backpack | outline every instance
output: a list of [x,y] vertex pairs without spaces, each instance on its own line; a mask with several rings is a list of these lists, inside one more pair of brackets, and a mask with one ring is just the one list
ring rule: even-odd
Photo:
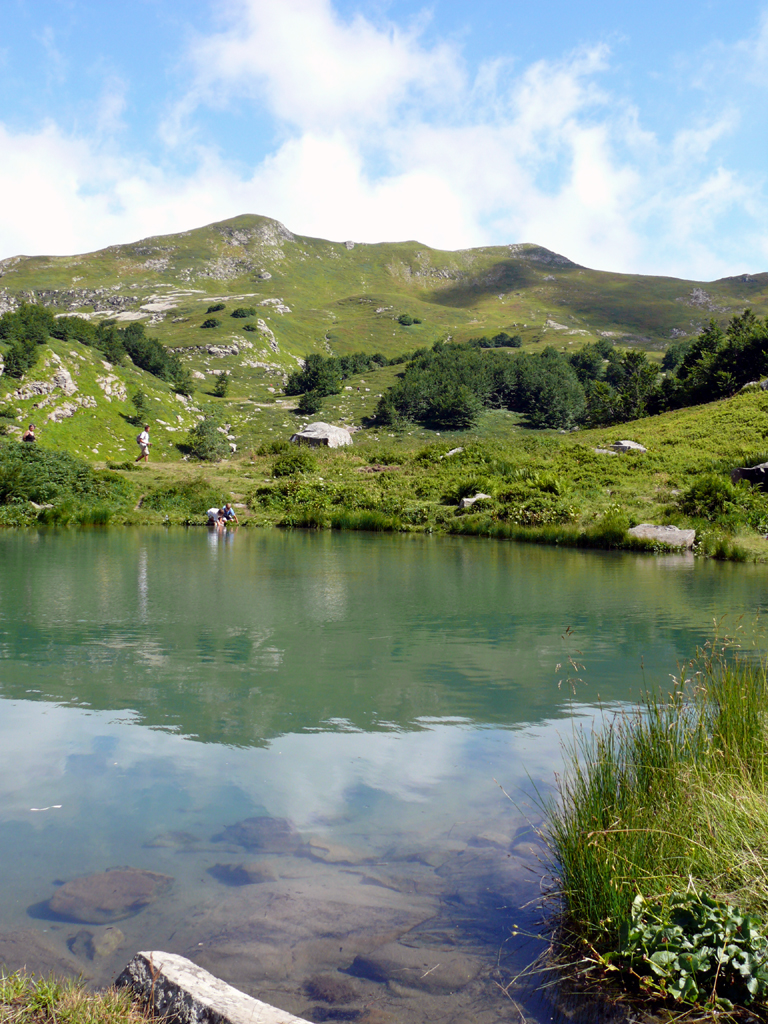
[[138,435],[136,439],[137,443],[141,445],[141,444],[145,443],[143,441],[142,434]]

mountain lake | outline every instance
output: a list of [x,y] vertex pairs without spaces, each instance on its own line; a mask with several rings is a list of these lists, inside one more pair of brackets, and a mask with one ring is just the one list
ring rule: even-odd
[[757,644],[756,620],[765,602],[764,568],[679,557],[582,552],[470,539],[305,532],[159,528],[155,530],[7,531],[0,534],[0,817],[0,962],[41,972],[70,971],[99,986],[112,981],[138,949],[178,952],[252,995],[312,1021],[356,1021],[366,1024],[595,1020],[586,999],[524,972],[547,947],[547,922],[554,910],[548,852],[537,831],[569,738],[669,679],[720,626]]

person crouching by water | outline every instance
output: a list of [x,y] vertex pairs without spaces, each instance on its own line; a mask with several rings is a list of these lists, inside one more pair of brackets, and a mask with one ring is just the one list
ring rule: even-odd
[[213,507],[207,510],[208,524],[209,527],[214,527],[223,528],[225,522],[225,518],[223,514],[223,510],[217,507]]
[[149,436],[150,426],[147,424],[137,438],[137,443],[140,449],[140,452],[135,461],[137,462],[143,460],[148,463],[149,449],[151,444]]
[[36,442],[35,425],[32,423],[30,423],[28,429],[22,436],[22,442]]
[[230,502],[227,502],[221,510],[222,513],[226,522],[233,521],[239,525],[239,521],[235,512]]

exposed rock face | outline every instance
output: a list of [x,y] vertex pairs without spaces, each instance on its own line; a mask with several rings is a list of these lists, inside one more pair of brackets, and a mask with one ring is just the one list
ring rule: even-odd
[[308,1024],[304,1020],[253,998],[227,984],[185,958],[177,955],[157,951],[138,953],[116,980],[117,987],[129,987],[144,1000],[152,1005],[155,1016],[172,1024]]
[[227,827],[219,834],[213,837],[214,841],[230,842],[248,849],[277,853],[293,851],[301,845],[301,837],[291,822],[286,819],[262,816],[249,818]]
[[612,450],[621,454],[631,452],[645,453],[647,449],[639,443],[629,440],[622,440],[611,445]]
[[737,468],[731,471],[731,479],[734,484],[740,480],[746,480],[754,485],[759,487],[763,490],[768,490],[768,462],[751,467]]
[[170,876],[134,868],[120,868],[74,879],[61,886],[49,901],[49,909],[60,917],[85,923],[105,924],[135,915],[158,898],[169,888],[173,881]]
[[353,443],[351,435],[346,429],[321,422],[316,422],[307,426],[302,430],[293,435],[290,439],[292,443],[309,445],[315,447],[325,446],[335,448]]
[[691,549],[695,541],[695,529],[680,529],[674,526],[667,525],[641,524],[628,530],[629,535],[661,542],[672,547],[679,548]]
[[475,496],[462,498],[459,503],[459,508],[464,509],[470,507],[479,501],[491,500],[491,495],[479,492],[474,495]]

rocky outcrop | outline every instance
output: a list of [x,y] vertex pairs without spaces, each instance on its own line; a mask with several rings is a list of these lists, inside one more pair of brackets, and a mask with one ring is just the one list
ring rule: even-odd
[[346,429],[321,422],[317,422],[309,425],[293,435],[290,439],[293,444],[304,444],[314,447],[326,446],[332,448],[353,444],[351,434]]
[[631,452],[645,453],[648,450],[640,444],[631,440],[623,440],[616,442],[610,446],[612,450],[620,454]]
[[674,526],[667,525],[641,524],[628,530],[630,536],[656,541],[675,548],[691,549],[694,544],[696,531],[692,529],[680,529]]
[[465,509],[470,507],[479,501],[492,500],[492,496],[478,491],[474,496],[462,498],[459,502],[459,509]]
[[153,1016],[172,1024],[308,1024],[304,1020],[252,997],[229,985],[183,957],[159,951],[137,953],[115,982],[117,987],[128,987],[152,1008]]
[[734,484],[741,480],[745,480],[763,490],[768,490],[768,462],[749,467],[735,468],[731,473],[731,479]]

